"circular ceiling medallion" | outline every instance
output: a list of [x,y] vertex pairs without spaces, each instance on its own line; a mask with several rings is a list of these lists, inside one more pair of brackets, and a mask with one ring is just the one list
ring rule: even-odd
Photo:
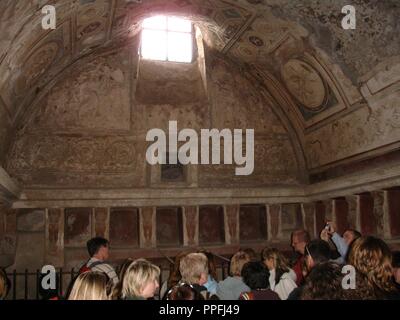
[[57,42],[52,41],[45,44],[39,48],[32,54],[28,58],[24,64],[22,68],[22,73],[17,80],[15,85],[15,89],[17,94],[21,93],[34,83],[41,76],[45,73],[52,64],[56,58],[57,54],[59,50],[59,46]]
[[31,56],[26,64],[29,68],[28,72],[30,80],[34,80],[44,73],[54,61],[58,52],[59,48],[58,43],[54,41],[47,43],[41,47]]
[[305,107],[313,111],[317,111],[323,107],[326,95],[326,90],[324,82],[317,70],[304,61],[297,59],[290,59],[283,67],[281,73],[282,73],[282,77],[289,91],[295,98],[299,102]]

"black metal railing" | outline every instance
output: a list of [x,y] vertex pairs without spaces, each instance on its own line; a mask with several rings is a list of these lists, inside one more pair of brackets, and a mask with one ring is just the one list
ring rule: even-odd
[[[32,271],[26,269],[23,271],[14,270],[7,275],[11,283],[11,288],[6,299],[10,300],[20,300],[41,299],[40,294],[40,280],[42,275],[39,269]],[[78,274],[79,270],[74,268],[67,270],[61,268],[57,269],[56,268],[58,285],[58,293],[60,297],[64,297],[69,285]],[[229,262],[223,262],[217,266],[217,272],[223,280],[227,277],[229,268]],[[164,266],[159,266],[161,270],[160,277],[160,285],[167,280],[170,270]],[[118,273],[118,268],[117,267],[116,272]],[[167,272],[168,276],[164,276]]]
[[[10,273],[6,273],[11,282],[11,289],[8,295],[8,299],[16,300],[22,299],[26,300],[34,298],[36,299],[40,299],[39,289],[40,287],[41,272],[38,268],[36,271],[30,271],[26,268],[24,271],[20,271],[14,270]],[[73,280],[76,275],[78,274],[78,270],[74,269],[67,271],[62,268],[57,270],[57,278],[60,297],[63,294],[65,285],[64,284],[64,280],[69,278],[69,282]],[[33,286],[31,285],[33,278],[36,285]],[[33,291],[35,295],[29,295]],[[20,285],[22,282],[22,286]]]

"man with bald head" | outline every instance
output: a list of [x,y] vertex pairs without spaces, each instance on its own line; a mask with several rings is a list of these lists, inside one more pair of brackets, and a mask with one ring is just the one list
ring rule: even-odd
[[296,253],[300,255],[299,256],[292,268],[296,275],[296,281],[297,287],[301,285],[304,279],[303,271],[304,257],[305,249],[306,245],[310,242],[311,239],[309,233],[305,230],[297,230],[291,233],[291,245]]

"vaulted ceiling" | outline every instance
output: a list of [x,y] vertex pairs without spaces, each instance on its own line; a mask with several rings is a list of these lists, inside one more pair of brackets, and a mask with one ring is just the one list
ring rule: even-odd
[[[357,9],[357,30],[345,30],[340,26],[343,18],[342,8],[349,1],[339,0],[176,0],[172,1],[150,0],[1,0],[0,6],[0,119],[2,137],[0,152],[5,153],[14,133],[23,123],[26,113],[39,94],[58,76],[67,70],[73,63],[106,47],[112,47],[131,41],[136,41],[141,21],[148,16],[161,13],[181,15],[193,20],[202,31],[205,42],[211,50],[216,50],[240,65],[253,77],[254,81],[265,87],[277,102],[283,117],[287,118],[302,148],[318,146],[318,140],[314,137],[308,142],[305,135],[335,116],[338,118],[366,102],[360,87],[373,75],[371,69],[391,59],[396,59],[400,53],[399,29],[400,3],[396,0],[353,1]],[[41,8],[47,4],[55,5],[57,14],[57,29],[44,31],[41,26],[43,15]],[[308,159],[310,168],[324,163],[313,160],[312,151]]]

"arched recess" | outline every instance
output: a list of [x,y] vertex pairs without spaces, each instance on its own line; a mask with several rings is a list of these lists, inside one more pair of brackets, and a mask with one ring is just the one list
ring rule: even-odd
[[[19,132],[21,136],[24,132],[24,128],[29,124],[34,125],[34,116],[37,107],[43,97],[45,97],[58,82],[67,76],[70,71],[86,64],[97,57],[110,54],[114,52],[118,52],[121,46],[114,46],[116,47],[103,48],[99,48],[76,60],[61,71],[53,78],[45,86],[21,116],[19,120],[21,124]],[[305,169],[303,153],[301,148],[301,144],[298,139],[298,135],[294,131],[293,127],[283,111],[280,110],[280,105],[277,101],[283,98],[276,98],[277,94],[271,95],[266,87],[256,85],[256,88],[264,100],[266,105],[271,107],[274,114],[287,131],[290,138],[290,143],[294,151],[298,168],[298,174],[297,179],[303,183],[305,180]],[[137,52],[138,43],[138,39],[136,36],[131,42],[122,44],[123,48],[126,44],[132,52],[131,58],[133,61],[133,65],[137,66],[137,55],[133,53]],[[244,75],[252,84],[254,80],[249,68],[250,71],[246,71]],[[229,59],[220,54],[223,60]],[[235,63],[233,60],[231,63]]]
[[[300,127],[291,122],[290,115],[284,108],[286,104],[293,104],[292,100],[285,92],[285,88],[280,84],[278,80],[273,79],[272,75],[263,70],[264,73],[263,80],[258,79],[259,83],[264,82],[260,87],[261,92],[274,110],[279,119],[284,125],[290,136],[293,147],[295,151],[297,161],[301,175],[300,180],[306,183],[307,177],[306,165],[304,155],[302,132]],[[46,80],[47,82],[43,84],[36,90],[34,99],[21,109],[15,120],[15,124],[19,129],[23,128],[32,112],[35,105],[54,85],[61,78],[73,67],[78,64],[90,59],[102,51],[107,51],[109,46],[111,51],[114,45],[120,45],[109,41],[101,45],[98,45],[74,56],[68,63]],[[167,14],[181,15],[190,18],[195,22],[199,23],[209,29],[222,30],[227,26],[220,26],[204,13],[199,14],[195,14],[186,8],[182,11],[168,10],[166,12],[164,7],[162,13]],[[240,61],[235,62],[245,67],[248,71],[249,78],[254,79],[259,78],[259,73],[255,72],[253,67],[248,67]],[[133,37],[123,40],[119,43],[131,43],[133,51],[139,42],[137,37]],[[135,17],[141,19],[148,17],[148,13]],[[208,33],[206,41],[212,41]],[[251,21],[251,16],[247,21]],[[133,23],[137,25],[139,21]]]

